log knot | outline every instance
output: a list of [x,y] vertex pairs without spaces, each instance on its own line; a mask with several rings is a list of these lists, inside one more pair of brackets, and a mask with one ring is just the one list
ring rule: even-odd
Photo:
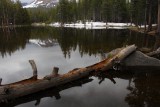
[[6,95],[10,94],[10,88],[11,87],[7,86],[3,88],[5,89],[4,90],[5,94],[8,94]]
[[55,74],[57,75],[48,75],[43,78],[45,80],[51,80],[53,78],[60,76],[60,74]]
[[122,69],[121,68],[121,61],[116,57],[113,61],[113,67],[112,68],[117,71],[118,70]]
[[1,89],[0,91],[1,95],[6,95],[10,94],[11,88],[10,86],[6,86],[2,88]]
[[52,77],[50,76],[46,76],[42,79],[47,80],[51,80]]

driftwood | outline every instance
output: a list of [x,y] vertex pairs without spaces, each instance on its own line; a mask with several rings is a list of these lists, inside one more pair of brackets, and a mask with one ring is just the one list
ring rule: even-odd
[[147,55],[152,57],[157,56],[159,56],[160,54],[160,50],[158,50],[156,51],[150,52],[145,55]]
[[85,77],[89,75],[94,71],[105,71],[112,68],[116,63],[119,63],[136,50],[136,46],[134,45],[130,45],[132,46],[128,46],[125,48],[123,48],[119,51],[111,55],[110,56],[110,57],[100,62],[90,66],[84,68],[76,69],[73,70],[68,72],[68,73],[62,75],[58,75],[58,68],[54,68],[54,72],[50,75],[47,76],[42,79],[37,79],[37,70],[34,61],[30,61],[31,64],[33,69],[33,79],[30,79],[26,80],[11,84],[5,85],[0,86],[0,101],[3,102],[14,99],[24,96],[28,95],[54,87],[68,83]]
[[32,94],[18,98],[8,102],[7,103],[5,102],[0,103],[0,107],[14,107],[18,105],[33,101],[36,101],[35,106],[36,104],[36,106],[40,104],[42,98],[50,97],[52,97],[50,98],[55,97],[57,101],[58,100],[61,98],[60,92],[67,89],[74,87],[82,87],[84,83],[85,84],[90,82],[94,79],[92,79],[88,77],[87,78],[83,78],[79,80],[74,81],[71,83],[64,84],[57,87],[55,87],[42,91],[41,91],[37,93]]
[[33,71],[33,78],[37,79],[38,74],[37,73],[37,68],[35,63],[34,60],[29,60],[30,65],[31,64]]

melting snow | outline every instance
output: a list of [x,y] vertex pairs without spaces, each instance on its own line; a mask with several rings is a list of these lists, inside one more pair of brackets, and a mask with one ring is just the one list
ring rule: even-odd
[[58,22],[52,23],[48,26],[58,27],[62,27],[60,26],[71,28],[77,28],[84,29],[82,28],[89,29],[127,29],[127,27],[132,26],[136,26],[134,24],[128,23],[112,23],[98,22],[88,22],[88,21],[84,23],[81,22],[83,21],[78,21],[75,23],[66,23],[62,25],[60,25],[62,24]]

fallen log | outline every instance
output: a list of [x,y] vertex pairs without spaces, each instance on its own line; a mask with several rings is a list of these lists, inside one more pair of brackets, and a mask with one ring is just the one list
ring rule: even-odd
[[57,100],[61,98],[60,92],[67,89],[74,87],[80,87],[85,84],[90,82],[94,80],[92,78],[91,80],[88,76],[87,78],[83,78],[79,80],[74,81],[74,82],[61,85],[57,87],[55,87],[42,91],[41,91],[37,93],[32,94],[25,96],[15,99],[13,99],[13,100],[6,103],[5,102],[1,103],[0,102],[0,107],[14,107],[19,105],[22,104],[33,101],[36,101],[35,105],[38,106],[40,104],[41,100],[42,99],[48,97],[55,97],[56,99]]
[[[136,50],[136,46],[134,45],[130,45],[132,46],[128,46],[125,48],[123,48],[119,51],[111,55],[110,56],[110,57],[100,62],[90,66],[84,68],[76,69],[73,70],[68,72],[68,73],[61,75],[57,75],[58,71],[56,71],[51,75],[47,76],[47,80],[45,77],[42,79],[37,79],[34,78],[34,81],[26,80],[19,82],[11,84],[5,85],[0,86],[0,101],[3,102],[14,99],[31,94],[48,89],[49,88],[54,87],[68,83],[90,75],[93,71],[105,71],[111,68],[114,64],[119,63],[129,55],[135,51]],[[37,76],[36,68],[34,64],[32,63],[33,73],[33,77],[35,77]],[[33,62],[34,61],[29,61],[32,62]],[[28,82],[29,81],[31,82]]]
[[145,54],[152,57],[159,56],[160,56],[160,50],[156,50],[158,51],[154,51],[147,53]]

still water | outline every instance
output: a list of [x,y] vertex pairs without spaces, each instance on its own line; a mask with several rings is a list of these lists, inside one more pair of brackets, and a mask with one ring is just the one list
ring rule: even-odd
[[[159,42],[155,37],[145,35],[140,33],[136,33],[128,30],[116,30],[112,29],[94,30],[77,29],[65,28],[37,27],[26,27],[22,28],[13,29],[9,32],[3,32],[1,28],[0,33],[0,78],[3,78],[2,84],[10,83],[22,80],[28,78],[32,76],[32,70],[27,60],[34,59],[38,68],[38,78],[42,78],[46,75],[50,74],[54,66],[59,67],[60,74],[66,73],[74,68],[78,68],[87,66],[95,63],[101,60],[100,50],[106,53],[114,49],[131,44],[136,44],[139,49],[145,48],[154,50],[158,46]],[[58,98],[53,96],[56,96],[54,89],[49,90],[42,93],[38,93],[34,95],[14,101],[6,106],[13,107],[56,107],[127,107],[131,106],[142,107],[155,107],[160,105],[160,73],[153,73],[149,72],[137,73],[132,72],[132,73],[111,72],[110,77],[111,75],[116,83],[109,79],[107,75],[103,74],[103,78],[107,78],[99,85],[99,78],[95,77],[90,77],[91,80],[88,79],[84,82],[81,81],[82,86],[72,85],[62,86],[59,93]]]

